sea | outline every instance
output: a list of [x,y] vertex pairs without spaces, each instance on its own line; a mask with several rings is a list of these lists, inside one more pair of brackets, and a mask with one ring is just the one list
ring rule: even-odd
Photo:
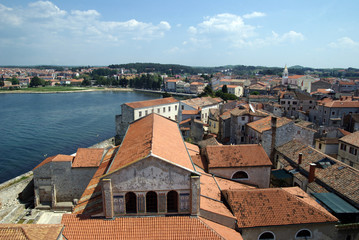
[[112,137],[115,135],[115,115],[121,114],[121,104],[128,102],[138,101],[161,98],[159,94],[136,92],[102,91],[94,92],[57,93],[37,94],[0,94],[0,184],[6,181],[31,170],[48,157],[59,154],[65,154],[69,155],[75,153],[78,148],[85,148]]

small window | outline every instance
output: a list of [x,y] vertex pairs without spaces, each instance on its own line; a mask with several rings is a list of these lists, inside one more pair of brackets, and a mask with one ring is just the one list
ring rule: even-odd
[[322,144],[320,142],[318,148],[321,149],[322,148]]
[[169,105],[168,109],[169,113],[171,111],[171,107]]
[[182,104],[181,109],[184,110],[184,105],[183,106]]
[[247,179],[249,178],[247,173],[243,171],[239,171],[235,173],[234,173],[232,177],[232,179],[242,180]]
[[332,115],[335,115],[335,112],[332,112]]
[[159,109],[158,107],[157,112],[160,113],[160,108]]
[[163,113],[165,113],[166,109],[167,108],[163,107]]
[[310,230],[306,229],[301,229],[303,230],[298,231],[296,235],[296,239],[307,239],[312,238],[312,234]]
[[142,115],[142,111],[139,111],[139,117],[143,116]]
[[265,232],[261,234],[258,239],[261,240],[274,240],[275,238],[274,234],[271,232]]
[[175,111],[177,111],[177,105],[175,105]]
[[148,114],[148,111],[146,109],[145,111],[145,116],[149,115]]
[[242,117],[242,121],[245,121],[245,117]]
[[175,191],[170,191],[169,193],[168,191],[167,198],[167,212],[178,212],[178,193]]
[[354,165],[355,164],[351,161],[349,161],[349,164],[352,168]]

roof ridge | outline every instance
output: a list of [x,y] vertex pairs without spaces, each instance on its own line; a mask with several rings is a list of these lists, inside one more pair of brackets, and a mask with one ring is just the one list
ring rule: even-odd
[[200,222],[212,231],[222,239],[224,240],[226,239],[215,230],[211,227],[208,225],[203,221],[202,220],[200,217],[196,217]]

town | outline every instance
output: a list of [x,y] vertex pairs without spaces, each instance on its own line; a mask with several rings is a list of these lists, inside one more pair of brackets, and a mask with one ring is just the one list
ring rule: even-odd
[[182,68],[173,68],[160,72],[153,68],[148,68],[144,71],[112,65],[108,67],[62,69],[0,68],[0,84],[3,92],[15,92],[23,89],[70,86],[88,89],[105,87],[114,90],[118,88],[160,93],[164,96],[153,100],[129,102],[121,105],[121,115],[114,116],[115,137],[111,144],[102,148],[79,148],[75,154],[49,156],[32,170],[30,189],[22,192],[21,197],[29,194],[34,206],[27,211],[38,210],[51,213],[62,212],[56,224],[35,224],[38,219],[32,219],[32,224],[24,224],[29,220],[16,218],[0,225],[0,239],[20,233],[38,239],[100,239],[104,236],[108,239],[314,239],[359,239],[359,72],[354,69],[343,69],[329,75],[325,72],[287,67],[273,70],[251,70],[251,74],[238,73],[231,67],[193,74],[187,73]]

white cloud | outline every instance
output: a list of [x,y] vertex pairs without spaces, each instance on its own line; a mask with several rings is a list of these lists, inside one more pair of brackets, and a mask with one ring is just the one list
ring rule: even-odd
[[355,41],[348,37],[342,37],[333,42],[329,43],[328,46],[334,48],[354,48],[359,46],[359,42],[355,42]]
[[261,12],[251,12],[253,13],[243,15],[243,18],[248,19],[262,17],[266,16],[266,14]]
[[[165,33],[171,29],[171,25],[167,21],[162,21],[157,24],[153,24],[149,22],[142,22],[132,19],[125,21],[102,21],[100,13],[95,10],[88,10],[84,11],[76,10],[66,11],[61,9],[53,3],[49,1],[39,1],[30,3],[27,7],[13,9],[0,4],[0,26],[3,32],[10,31],[14,31],[10,24],[19,26],[16,32],[17,36],[25,37],[30,42],[36,34],[37,39],[50,44],[50,40],[61,38],[68,41],[71,45],[76,40],[78,44],[82,41],[96,42],[101,43],[101,41],[114,42],[131,40],[150,40],[163,37]],[[5,27],[2,23],[8,23]]]

